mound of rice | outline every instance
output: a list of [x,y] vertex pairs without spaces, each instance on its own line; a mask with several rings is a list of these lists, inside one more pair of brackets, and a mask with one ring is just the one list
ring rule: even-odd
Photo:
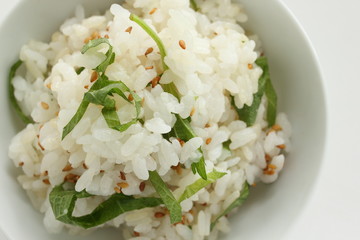
[[[193,173],[190,166],[196,156],[196,151],[200,146],[205,158],[207,173],[216,170],[228,174],[181,203],[183,220],[180,224],[171,224],[166,210],[163,206],[143,209],[125,213],[101,226],[122,227],[124,238],[141,240],[152,239],[217,239],[218,233],[230,231],[226,217],[222,217],[211,232],[210,222],[239,197],[245,182],[254,185],[259,181],[270,183],[275,181],[284,164],[284,152],[289,151],[291,128],[285,114],[278,114],[275,127],[269,129],[266,119],[267,100],[264,96],[259,108],[255,124],[250,127],[240,120],[230,101],[229,95],[233,95],[237,108],[252,104],[254,94],[258,89],[258,82],[263,70],[254,63],[262,52],[256,36],[247,36],[239,24],[248,20],[241,5],[222,0],[203,0],[197,1],[201,10],[197,12],[190,7],[188,0],[127,0],[122,6],[114,4],[105,15],[86,18],[82,7],[76,8],[76,17],[67,20],[53,36],[50,43],[31,41],[21,49],[20,58],[25,64],[26,70],[14,78],[15,95],[25,113],[31,116],[35,123],[31,124],[13,138],[8,155],[24,172],[17,178],[36,208],[44,214],[44,223],[49,232],[57,233],[65,229],[74,234],[91,231],[56,220],[49,202],[49,194],[54,187],[71,178],[76,183],[75,190],[79,192],[83,190],[96,196],[77,200],[74,215],[79,216],[89,213],[103,201],[120,189],[123,194],[138,197],[154,196],[155,190],[149,182],[149,171],[156,170],[178,199],[186,186],[201,178]],[[116,56],[115,63],[109,66],[106,73],[110,79],[122,81],[142,98],[141,122],[137,122],[124,132],[119,132],[108,127],[99,106],[91,104],[80,122],[65,139],[61,139],[63,128],[74,115],[84,95],[93,84],[95,67],[102,61],[105,48],[93,54],[80,54],[85,42],[98,37],[108,38],[114,48]],[[168,51],[165,60],[170,69],[163,74],[159,84],[148,86],[162,71],[161,60],[158,47],[148,34],[129,18],[130,12],[140,15],[159,35]],[[185,143],[175,137],[167,141],[162,135],[170,132],[176,121],[174,112],[184,118],[191,117],[191,126],[198,136]],[[126,122],[133,118],[133,106],[116,97],[119,120]],[[164,91],[160,84],[175,83],[182,97],[180,102],[172,95]],[[224,148],[224,142],[232,141],[228,149]],[[86,67],[79,75],[75,72],[81,67]]]

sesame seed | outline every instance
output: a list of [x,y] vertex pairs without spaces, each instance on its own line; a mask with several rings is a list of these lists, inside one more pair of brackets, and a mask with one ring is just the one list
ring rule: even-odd
[[276,124],[272,126],[272,129],[276,131],[281,131],[282,129],[282,127],[280,125]]
[[205,128],[207,128],[211,127],[211,126],[208,122],[205,126]]
[[48,110],[49,109],[49,105],[47,103],[43,102],[41,102],[41,105],[43,109]]
[[179,42],[179,46],[183,49],[185,50],[186,48],[186,44],[184,40],[180,40]]
[[273,170],[265,170],[262,172],[266,175],[274,175],[275,173],[275,171]]
[[165,214],[161,212],[156,212],[154,215],[155,218],[161,218],[165,216]]
[[176,166],[172,166],[171,169],[175,170],[178,175],[181,175],[182,173],[182,168],[180,164],[180,163]]
[[88,165],[87,167],[86,163],[83,163],[82,165],[84,169],[88,169]]
[[24,166],[24,162],[19,162],[18,166],[19,164],[19,168],[20,167]]
[[147,49],[145,53],[145,57],[146,56],[153,52],[154,49],[151,47]]
[[62,170],[64,172],[71,171],[73,169],[71,164],[67,164]]
[[124,31],[127,32],[130,34],[132,31],[133,27],[131,26],[129,27]]
[[50,83],[49,83],[45,85],[47,86],[46,87],[49,89],[51,89],[52,84]]
[[146,69],[144,70],[149,70],[154,69],[154,66],[149,66],[144,68]]
[[157,8],[153,8],[149,13],[150,15],[154,14],[157,10]]
[[134,230],[134,235],[135,237],[139,237],[140,235],[140,233],[135,231]]
[[120,178],[124,181],[126,181],[126,177],[125,173],[121,171],[120,174]]
[[249,70],[253,69],[253,64],[250,64],[249,62],[248,67],[248,69],[251,69]]
[[270,169],[277,169],[277,166],[273,164],[269,164],[268,167]]
[[195,113],[195,108],[193,107],[190,113],[190,116],[193,116]]
[[269,154],[265,154],[265,158],[266,162],[270,162],[272,159],[272,158]]
[[49,179],[43,179],[42,182],[48,185],[50,185],[50,183]]
[[114,191],[119,194],[121,193],[121,190],[117,187],[116,188],[115,186]]
[[64,179],[64,181],[66,181],[72,183],[76,183],[77,181],[80,177],[81,176],[77,175],[71,173],[67,175],[66,175]]
[[145,182],[141,182],[139,186],[139,190],[142,192],[145,190],[146,184]]
[[48,171],[47,170],[41,175],[45,176],[48,176]]
[[158,76],[156,77],[151,81],[152,87],[153,88],[158,84],[161,78],[162,77]]
[[84,88],[87,89],[89,88],[89,85],[85,85]]
[[121,182],[117,184],[118,187],[123,188],[128,188],[129,186],[129,184],[125,182]]
[[108,34],[107,33],[104,37],[104,38],[109,39],[110,38]]
[[286,147],[286,145],[285,144],[282,144],[275,146],[280,149],[285,149]]
[[207,146],[208,145],[212,142],[212,138],[207,138],[206,141]]
[[100,173],[104,173],[106,171],[104,170],[100,170]]
[[258,185],[255,183],[254,183],[250,186],[255,187]]
[[95,71],[94,71],[91,76],[90,82],[92,83],[96,81],[98,78],[98,73]]
[[129,94],[128,99],[129,101],[133,101],[134,99],[132,94]]
[[182,147],[183,145],[184,147],[185,141],[181,140],[183,139],[178,138],[177,139]]
[[45,149],[40,143],[38,140],[38,145],[43,152]]

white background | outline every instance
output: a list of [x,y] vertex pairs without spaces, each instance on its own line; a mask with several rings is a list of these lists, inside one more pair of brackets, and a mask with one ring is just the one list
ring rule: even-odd
[[[317,51],[323,74],[327,98],[329,124],[327,149],[319,177],[312,195],[305,209],[284,240],[322,239],[333,240],[342,239],[347,240],[360,239],[360,126],[360,102],[359,98],[360,82],[359,74],[360,66],[360,0],[282,0],[294,14],[305,30]],[[19,0],[13,1],[1,0],[0,21],[8,15],[11,8]],[[269,240],[273,239],[269,236]]]

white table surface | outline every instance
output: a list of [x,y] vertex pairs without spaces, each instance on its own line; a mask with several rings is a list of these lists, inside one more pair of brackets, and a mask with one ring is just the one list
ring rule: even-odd
[[[329,125],[327,149],[321,172],[312,195],[306,207],[288,233],[284,240],[300,240],[307,239],[311,240],[320,239],[335,240],[342,239],[347,240],[360,239],[360,143],[359,139],[360,133],[360,110],[358,97],[360,86],[360,80],[358,72],[360,68],[360,0],[282,0],[295,15],[307,33],[317,51],[324,78],[327,97]],[[0,11],[0,21],[8,15],[12,7],[20,0],[7,1],[1,0],[2,4]],[[272,240],[270,235],[268,240]]]

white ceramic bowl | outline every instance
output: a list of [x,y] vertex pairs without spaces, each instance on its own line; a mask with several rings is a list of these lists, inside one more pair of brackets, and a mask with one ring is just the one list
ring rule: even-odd
[[[234,240],[239,239],[253,240],[264,239],[283,239],[287,231],[298,217],[312,192],[312,187],[317,178],[322,159],[326,136],[326,107],[321,76],[314,51],[302,29],[288,9],[278,0],[241,0],[246,5],[249,16],[249,22],[247,28],[261,36],[270,64],[272,78],[279,95],[280,110],[287,113],[294,127],[293,140],[293,149],[287,160],[285,168],[278,181],[271,185],[253,188],[250,197],[238,213],[231,218],[232,232],[222,239]],[[16,0],[16,6],[0,24],[0,44],[1,48],[0,63],[1,84],[0,89],[0,111],[2,115],[0,119],[0,152],[1,156],[0,179],[1,196],[0,201],[0,240],[55,240],[66,239],[70,240],[81,239],[93,240],[103,238],[110,240],[119,239],[119,233],[113,230],[101,230],[88,237],[69,236],[65,234],[59,235],[49,235],[43,227],[42,216],[33,209],[26,195],[16,181],[17,171],[7,156],[7,151],[10,140],[22,127],[18,119],[10,107],[7,95],[7,74],[10,66],[17,58],[20,47],[31,39],[49,40],[51,35],[65,19],[73,15],[75,6],[80,2],[84,5],[88,14],[102,12],[109,7],[114,0],[68,0],[64,1],[48,0]]]

